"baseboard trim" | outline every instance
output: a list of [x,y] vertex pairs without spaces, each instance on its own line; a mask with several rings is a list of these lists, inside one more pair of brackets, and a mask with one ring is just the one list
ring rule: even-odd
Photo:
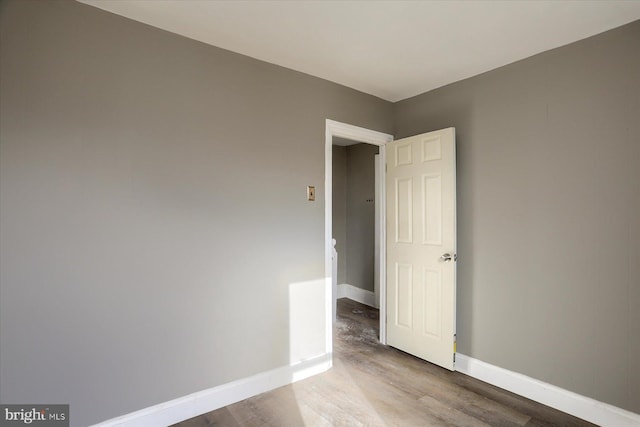
[[347,298],[378,309],[378,305],[376,301],[375,295],[373,292],[359,288],[349,284],[339,284],[338,287],[338,298]]
[[515,372],[504,369],[465,355],[456,353],[456,370],[462,373],[543,404],[598,425],[605,426],[630,427],[640,425],[640,415],[578,394]]
[[324,372],[332,367],[332,355],[328,353],[290,366],[282,367],[215,387],[156,405],[125,415],[96,424],[92,427],[147,427],[168,426],[217,409],[274,389],[312,376]]

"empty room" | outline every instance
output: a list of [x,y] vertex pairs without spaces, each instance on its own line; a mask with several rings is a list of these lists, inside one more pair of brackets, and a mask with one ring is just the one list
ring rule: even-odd
[[348,1],[0,0],[0,425],[114,426],[297,425],[461,426],[640,426],[640,25],[640,1]]

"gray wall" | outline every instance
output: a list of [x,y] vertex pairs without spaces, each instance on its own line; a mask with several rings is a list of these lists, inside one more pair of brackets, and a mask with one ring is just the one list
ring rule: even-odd
[[625,26],[395,104],[396,138],[451,126],[456,127],[458,162],[458,351],[479,359],[636,412],[640,411],[640,238],[640,20]]
[[334,145],[332,148],[332,230],[333,236],[336,240],[336,249],[338,253],[338,268],[337,283],[342,284],[347,283],[347,180],[347,147]]
[[[391,104],[334,84],[195,42],[74,2],[3,2],[0,12],[0,402],[71,402],[73,425],[85,425],[290,363],[293,356],[290,321],[292,285],[323,278],[323,200],[305,202],[305,185],[316,185],[318,195],[323,195],[324,119],[328,118],[390,133],[395,119],[398,137],[450,126],[457,128],[459,241],[458,314],[459,350],[469,355],[640,413],[640,310],[640,166],[640,22],[604,34],[396,104]],[[305,331],[313,339],[294,353],[303,357],[323,351],[324,331],[314,323]]]
[[4,403],[70,402],[72,426],[86,425],[278,367],[324,352],[323,303],[315,299],[312,306],[295,308],[312,316],[312,322],[299,331],[303,344],[293,342],[290,325],[291,299],[324,276],[324,199],[306,202],[306,185],[315,185],[319,196],[324,194],[324,128],[328,118],[390,133],[393,119],[392,104],[350,89],[196,42],[75,2],[4,2],[0,4],[1,69],[0,168],[0,400]]
[[374,292],[374,237],[375,229],[374,225],[375,217],[375,174],[374,157],[379,151],[377,146],[366,144],[355,144],[347,147],[347,261],[347,283],[360,288]]
[[333,161],[332,165],[333,195],[332,217],[333,235],[337,242],[336,247],[338,254],[338,284],[346,283],[373,292],[374,288],[374,237],[375,205],[373,201],[375,197],[375,174],[374,157],[379,151],[379,147],[368,144],[355,144],[347,146],[333,146]]

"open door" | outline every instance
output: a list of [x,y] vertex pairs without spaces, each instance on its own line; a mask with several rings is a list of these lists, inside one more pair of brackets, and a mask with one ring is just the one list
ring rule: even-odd
[[391,142],[386,145],[387,167],[386,182],[387,230],[387,274],[387,344],[450,370],[454,370],[455,344],[456,265],[456,204],[455,161],[455,128],[449,128]]

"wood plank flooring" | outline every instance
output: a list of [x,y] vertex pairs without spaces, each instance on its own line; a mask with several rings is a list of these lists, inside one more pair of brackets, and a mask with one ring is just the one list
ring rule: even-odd
[[587,422],[503,390],[457,372],[448,371],[395,349],[378,344],[378,310],[347,299],[339,299],[338,304],[338,320],[334,329],[334,367],[327,372],[179,423],[175,427],[224,426],[461,426],[468,427],[507,426],[545,427],[556,426],[571,427],[594,426]]

